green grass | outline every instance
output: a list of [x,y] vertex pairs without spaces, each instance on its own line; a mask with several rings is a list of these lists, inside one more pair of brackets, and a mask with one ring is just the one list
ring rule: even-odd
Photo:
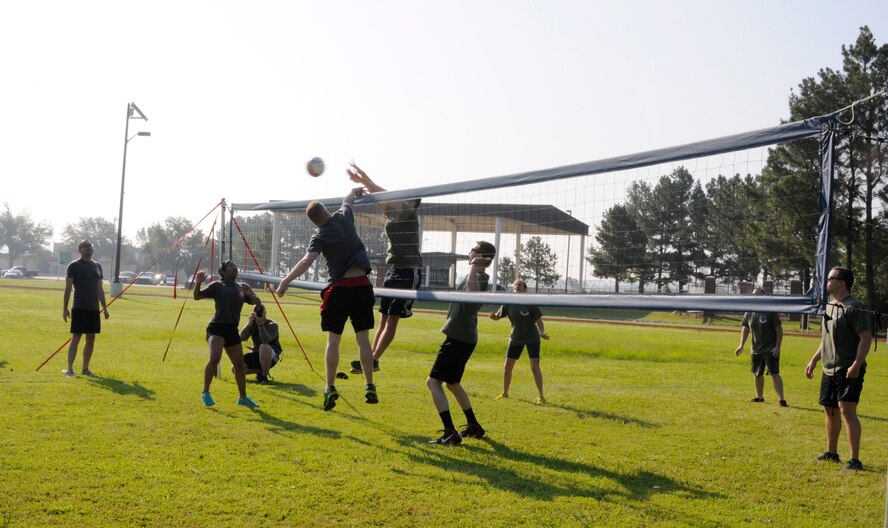
[[[480,320],[481,340],[463,381],[488,436],[456,447],[427,445],[441,427],[424,382],[440,342],[443,314],[423,311],[402,322],[396,342],[382,360],[377,379],[381,404],[365,405],[358,375],[337,385],[345,399],[329,414],[321,410],[323,382],[310,371],[275,307],[268,313],[285,327],[285,360],[272,372],[278,383],[268,386],[248,385],[249,394],[262,405],[257,413],[235,406],[237,392],[225,358],[222,378],[212,384],[217,406],[205,410],[198,399],[206,354],[203,333],[213,302],[189,300],[166,362],[160,362],[182,301],[170,299],[171,288],[135,287],[110,307],[111,319],[105,322],[91,366],[100,378],[63,378],[65,349],[37,373],[34,369],[69,336],[61,317],[61,281],[0,281],[0,392],[0,527],[158,526],[425,526],[470,523],[475,526],[878,526],[884,518],[888,427],[888,369],[882,350],[871,354],[861,409],[864,473],[840,476],[837,466],[812,462],[823,449],[823,412],[817,405],[818,382],[805,379],[802,369],[817,345],[816,338],[791,336],[784,341],[782,368],[790,408],[779,408],[768,382],[765,404],[754,404],[747,357],[733,357],[740,333],[551,320],[546,326],[553,339],[542,346],[548,406],[534,406],[535,393],[526,358],[518,362],[510,400],[493,400],[501,390],[501,371],[509,323]],[[323,369],[323,344],[315,294],[286,295],[283,306],[316,370]],[[343,340],[343,368],[357,353],[349,330]],[[840,455],[847,458],[847,443],[841,438]]]

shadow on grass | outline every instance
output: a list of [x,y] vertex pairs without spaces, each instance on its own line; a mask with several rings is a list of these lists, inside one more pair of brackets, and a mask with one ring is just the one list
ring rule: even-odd
[[[724,498],[719,494],[710,492],[683,484],[667,476],[643,470],[620,473],[581,463],[549,456],[515,451],[507,446],[487,437],[481,440],[493,449],[493,453],[471,444],[472,439],[458,447],[429,444],[427,438],[416,436],[401,436],[396,439],[402,446],[411,448],[407,454],[413,461],[432,466],[451,472],[460,472],[485,481],[492,488],[538,499],[549,500],[559,497],[586,497],[598,500],[647,500],[653,495],[667,493],[678,494],[687,499],[707,500]],[[460,453],[466,450],[476,451],[479,461],[465,459]],[[605,479],[613,483],[591,483],[590,479]],[[547,471],[560,473],[552,478],[546,478]],[[526,470],[520,469],[519,464],[528,464]],[[565,474],[571,474],[573,478],[565,479]],[[418,445],[424,446],[417,450]]]
[[311,397],[317,396],[319,392],[303,384],[287,383],[274,381],[270,383],[264,384],[261,386],[274,390],[284,392],[294,392],[302,396]]
[[[790,404],[788,408],[792,409],[796,409],[804,411],[812,412],[823,415],[824,411],[823,407],[815,407],[817,408],[798,406]],[[862,414],[858,412],[858,418],[867,420],[871,420],[881,422],[888,422],[888,418],[877,416],[868,415]]]
[[335,430],[319,428],[300,424],[275,417],[260,409],[253,411],[261,418],[263,423],[268,426],[268,430],[273,433],[280,434],[286,433],[309,434],[329,439],[337,439],[342,436],[341,432]]
[[2,369],[6,367],[8,363],[6,360],[0,360],[0,369]]
[[142,386],[135,380],[131,385],[117,379],[98,376],[86,378],[91,384],[118,394],[125,395],[133,395],[148,400],[153,400],[155,392],[152,390]]
[[[658,428],[662,426],[653,423],[638,419],[596,410],[573,407],[567,405],[550,402],[541,407],[557,408],[576,414],[577,418],[581,419],[592,418],[608,420],[624,425],[632,425],[644,428]],[[537,408],[535,404],[529,401],[524,402]]]

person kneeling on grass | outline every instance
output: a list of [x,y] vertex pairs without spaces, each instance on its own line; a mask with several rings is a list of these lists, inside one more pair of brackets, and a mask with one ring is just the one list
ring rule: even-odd
[[[427,384],[433,401],[444,427],[443,435],[429,443],[459,445],[464,437],[482,438],[486,433],[475,417],[468,394],[460,384],[466,365],[478,342],[477,321],[477,314],[483,305],[471,303],[450,303],[448,310],[448,315],[442,330],[446,337],[440,348],[434,364],[427,380]],[[489,277],[484,271],[491,263],[496,253],[495,245],[481,241],[476,243],[469,253],[470,270],[465,285],[466,291],[487,291]],[[451,416],[448,399],[443,387],[445,383],[465,414],[467,425],[462,431],[457,432]]]
[[215,313],[206,330],[206,339],[208,346],[209,358],[205,367],[203,391],[201,397],[204,404],[208,407],[216,404],[209,392],[210,385],[219,365],[223,349],[227,353],[232,364],[239,393],[238,405],[242,405],[252,409],[260,406],[247,396],[242,345],[238,327],[242,307],[245,302],[253,305],[262,304],[249,285],[235,282],[239,271],[233,261],[224,261],[218,270],[222,281],[211,282],[206,288],[201,289],[200,285],[206,277],[206,272],[200,270],[197,275],[192,297],[196,300],[211,298],[215,300]]
[[[259,304],[254,306],[253,311],[249,317],[249,322],[241,331],[240,335],[242,342],[252,338],[251,352],[244,355],[245,374],[256,374],[256,382],[265,383],[272,380],[268,371],[278,363],[282,349],[279,339],[279,327],[275,321],[268,319],[264,305]],[[232,366],[232,373],[236,368]]]

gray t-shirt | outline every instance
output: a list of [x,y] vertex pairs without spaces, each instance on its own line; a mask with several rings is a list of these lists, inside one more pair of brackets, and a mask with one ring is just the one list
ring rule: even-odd
[[66,273],[66,277],[73,279],[74,293],[73,308],[98,311],[100,309],[99,294],[103,277],[103,273],[101,265],[98,262],[79,259],[69,263]]
[[[447,337],[453,339],[466,343],[474,344],[478,342],[477,321],[477,314],[483,305],[470,303],[451,303],[448,308],[448,314],[444,325],[441,330]],[[489,277],[486,273],[478,272],[477,277],[480,289],[482,292],[487,290]],[[461,289],[466,289],[464,285]]]
[[837,369],[849,367],[855,360],[860,339],[858,333],[864,331],[871,331],[870,315],[866,312],[863,303],[854,297],[849,295],[836,303],[830,303],[827,307],[827,314],[830,319],[824,323],[822,330],[822,342],[821,355],[823,372],[828,375],[834,375]]
[[540,336],[536,321],[542,317],[542,312],[535,306],[503,305],[495,314],[500,317],[508,317],[510,321],[511,325],[510,345],[524,345],[536,343],[540,341]]
[[777,343],[777,330],[782,324],[778,314],[773,313],[751,312],[746,312],[743,317],[741,325],[749,328],[752,338],[752,356],[759,356],[772,353]]
[[334,282],[342,278],[348,269],[354,267],[364,268],[368,275],[372,270],[365,247],[357,234],[354,224],[354,215],[350,206],[344,206],[333,214],[326,224],[320,227],[310,240],[308,252],[321,253],[325,258],[328,270],[329,282]]
[[422,260],[420,254],[419,227],[418,215],[416,209],[407,204],[400,209],[386,210],[385,214],[388,219],[384,229],[388,240],[388,251],[387,264],[396,267],[417,267],[422,265]]

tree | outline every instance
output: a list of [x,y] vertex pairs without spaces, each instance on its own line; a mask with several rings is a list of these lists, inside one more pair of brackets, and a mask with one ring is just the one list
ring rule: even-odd
[[26,211],[17,215],[13,215],[8,203],[4,203],[5,210],[0,216],[0,247],[7,246],[8,267],[12,267],[18,257],[29,255],[38,255],[46,251],[44,246],[48,244],[53,232],[52,226],[47,222],[35,223]]
[[168,217],[161,223],[156,223],[139,230],[136,235],[137,241],[140,245],[140,272],[156,261],[156,271],[161,272],[175,274],[181,269],[187,278],[193,272],[203,248],[206,236],[199,230],[189,233],[177,246],[173,247],[180,238],[191,229],[191,222],[185,217]]
[[503,256],[499,260],[497,271],[497,283],[500,285],[506,286],[512,283],[517,278],[515,275],[515,264],[514,260],[507,256]]
[[[94,249],[93,259],[102,262],[111,262],[116,254],[116,226],[114,222],[100,217],[81,217],[75,223],[67,223],[62,233],[62,244],[67,248],[75,249],[82,240],[89,240],[93,243]],[[124,238],[123,243],[122,260],[135,262],[134,258],[135,252],[130,242]]]
[[720,175],[709,182],[706,187],[706,213],[704,222],[695,221],[700,231],[700,241],[706,256],[705,264],[710,268],[710,273],[725,282],[731,283],[756,277],[762,269],[757,253],[755,241],[752,235],[757,223],[768,221],[762,218],[764,211],[760,204],[763,198],[755,179],[749,174],[743,179],[738,173],[731,177]]
[[542,238],[538,236],[533,236],[521,248],[521,252],[520,271],[522,275],[533,279],[535,284],[535,291],[539,292],[539,286],[553,286],[560,278],[560,274],[555,272],[555,266],[559,258],[552,251],[550,246],[542,241]]
[[595,276],[615,279],[615,292],[619,292],[619,281],[632,281],[636,280],[632,270],[638,269],[645,260],[646,254],[647,238],[625,205],[616,204],[605,212],[595,237],[599,247],[590,246],[586,258],[587,262],[594,267]]

